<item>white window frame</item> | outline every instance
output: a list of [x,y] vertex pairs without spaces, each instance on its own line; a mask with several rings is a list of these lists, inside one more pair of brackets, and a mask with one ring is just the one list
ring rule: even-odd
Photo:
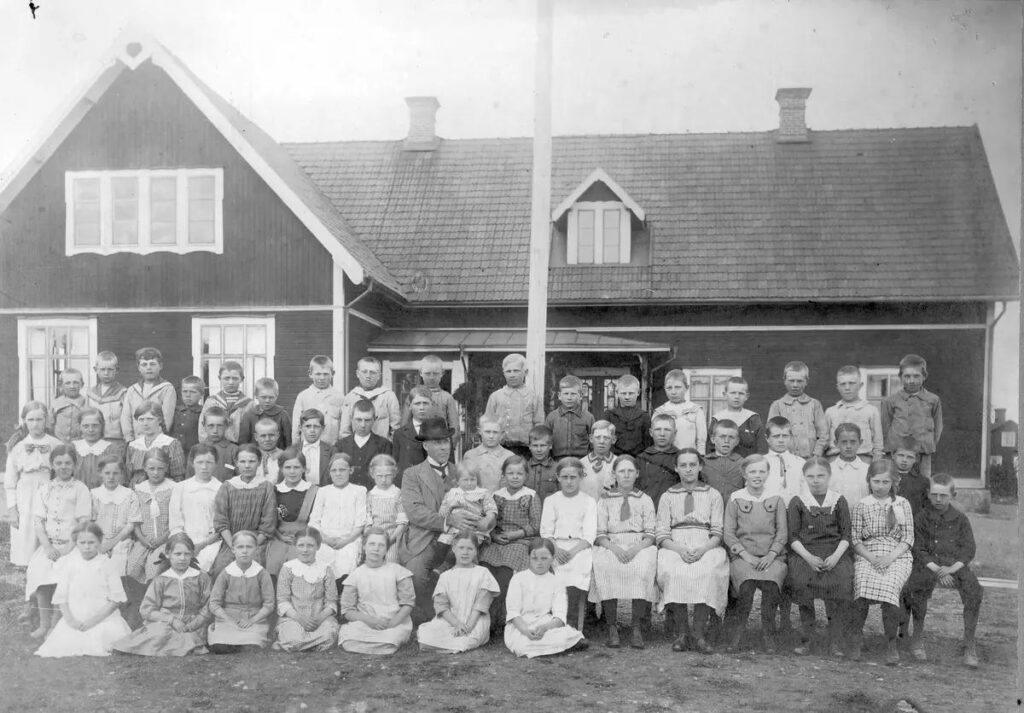
[[1008,430],[1000,432],[1000,448],[1017,448],[1017,432],[1014,430]]
[[[109,255],[123,253],[146,255],[157,252],[184,254],[195,252],[223,253],[223,209],[224,185],[222,168],[78,171],[66,171],[65,176],[66,227],[66,255],[89,254]],[[138,245],[113,245],[112,240],[112,204],[111,181],[115,178],[139,178],[138,211]],[[153,245],[150,241],[150,179],[172,177],[177,179],[176,204],[176,243]],[[197,177],[214,178],[214,241],[207,244],[196,244],[188,242],[188,179]],[[98,179],[100,183],[100,244],[88,246],[77,245],[74,240],[75,213],[74,182],[78,179]]]
[[83,374],[83,393],[94,385],[95,379],[93,368],[95,364],[95,357],[98,351],[97,320],[94,316],[83,318],[68,318],[18,319],[17,324],[18,354],[19,388],[19,404],[23,405],[30,400],[28,361],[28,330],[35,328],[52,328],[87,327],[89,331],[89,365]]
[[899,366],[877,366],[875,367],[859,367],[861,382],[859,397],[863,400],[868,400],[867,385],[870,377],[883,377],[890,378],[899,376]]
[[[629,264],[631,257],[631,218],[630,211],[624,203],[616,201],[604,201],[602,202],[577,202],[570,210],[568,216],[567,263],[571,265],[580,264]],[[578,214],[580,210],[593,210],[595,214],[594,234],[595,232],[594,259],[593,263],[579,263],[578,222]],[[620,217],[620,247],[618,256],[604,256],[603,232],[604,210],[618,209]]]
[[[202,374],[202,328],[214,326],[222,327],[229,326],[264,326],[266,331],[266,359],[267,369],[265,377],[275,379],[274,368],[276,353],[276,321],[274,316],[258,317],[244,316],[193,316],[192,321],[192,340],[193,374]],[[219,392],[219,380],[215,381],[212,373],[207,386],[210,396]],[[243,382],[241,391],[249,396],[253,395],[253,384]]]
[[[686,376],[688,382],[692,388],[693,377],[742,377],[742,368],[738,367],[701,367],[697,368],[683,368],[682,370]],[[705,412],[709,423],[714,414],[709,407]],[[691,401],[691,389],[687,388],[687,398]],[[715,400],[712,394],[711,403]]]

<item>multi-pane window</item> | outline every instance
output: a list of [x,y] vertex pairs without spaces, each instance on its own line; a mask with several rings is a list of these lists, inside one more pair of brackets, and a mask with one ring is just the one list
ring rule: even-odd
[[709,419],[716,413],[726,407],[725,393],[729,378],[742,376],[741,368],[715,367],[710,368],[692,368],[683,370],[687,375],[690,383],[689,400],[701,406]]
[[80,319],[52,320],[19,320],[18,342],[20,383],[19,388],[19,397],[22,404],[30,400],[41,401],[49,406],[58,395],[60,373],[67,368],[76,368],[83,374],[84,388],[89,388],[92,383],[91,358],[96,352],[96,319]]
[[860,396],[877,408],[881,409],[881,403],[885,398],[899,390],[901,386],[898,367],[869,367],[860,369],[862,384]]
[[623,204],[615,202],[580,202],[575,204],[569,213],[568,225],[567,262],[571,264],[604,264],[615,263],[628,264],[630,260],[630,214]]
[[166,170],[68,172],[66,176],[67,254],[132,252],[143,254],[159,251],[182,253],[204,251],[219,253],[223,252],[223,169],[174,169]]
[[1017,435],[1016,431],[1004,431],[1000,433],[1001,439],[1001,448],[1015,448]]
[[252,395],[253,385],[256,379],[274,376],[274,363],[275,343],[273,318],[197,318],[193,319],[193,355],[195,372],[203,378],[212,394],[220,391],[219,373],[222,365],[228,361],[238,362],[242,367],[244,374],[242,389],[245,394]]

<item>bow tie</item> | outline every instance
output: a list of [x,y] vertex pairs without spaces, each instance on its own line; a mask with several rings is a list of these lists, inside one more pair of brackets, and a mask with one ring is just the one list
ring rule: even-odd
[[26,444],[25,449],[26,453],[32,453],[33,451],[37,451],[42,454],[50,453],[50,446],[45,444]]

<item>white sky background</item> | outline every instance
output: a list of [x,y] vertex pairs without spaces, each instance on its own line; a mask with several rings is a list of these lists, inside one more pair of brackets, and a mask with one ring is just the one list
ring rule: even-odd
[[[776,89],[781,86],[812,86],[806,117],[812,129],[979,125],[1011,232],[1019,247],[1021,203],[1021,5],[1011,1],[748,0],[696,1],[556,0],[553,125],[555,134],[710,132],[771,129],[777,126]],[[0,11],[0,167],[5,168],[29,144],[43,124],[97,68],[97,63],[123,28],[135,27],[156,37],[215,90],[280,141],[399,139],[407,132],[406,95],[430,94],[439,97],[438,134],[451,138],[531,135],[535,7],[534,0],[391,0],[385,3],[346,0],[171,2],[164,0],[39,0],[38,20],[32,20],[25,0],[1,0]],[[997,327],[994,405],[1018,414],[1019,312],[1014,302]],[[831,399],[830,378],[820,375],[814,393]]]

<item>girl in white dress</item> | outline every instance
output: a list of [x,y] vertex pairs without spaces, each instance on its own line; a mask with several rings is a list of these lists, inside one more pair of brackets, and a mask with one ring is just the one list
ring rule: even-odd
[[109,656],[114,643],[131,633],[118,608],[126,599],[121,580],[108,558],[98,556],[104,532],[96,525],[90,522],[78,525],[72,536],[77,550],[70,555],[60,569],[53,603],[59,606],[62,618],[35,654],[42,657],[91,656]]
[[389,655],[395,653],[401,645],[408,641],[412,633],[411,613],[415,603],[415,592],[412,581],[412,572],[398,564],[386,561],[387,535],[381,528],[366,529],[363,539],[364,563],[356,568],[345,582],[340,602],[341,613],[346,622],[339,629],[339,645],[348,652],[378,655]]
[[200,570],[208,574],[219,551],[222,540],[214,525],[215,511],[214,502],[223,483],[213,476],[217,469],[219,457],[216,448],[203,442],[191,447],[188,457],[193,476],[173,486],[169,508],[169,525],[171,533],[184,532],[194,542],[196,549],[196,560]]
[[592,577],[593,545],[596,536],[597,522],[597,507],[594,499],[582,493],[580,489],[584,469],[580,460],[572,457],[560,459],[556,467],[560,491],[549,496],[543,503],[540,532],[541,537],[551,539],[555,545],[555,574],[561,586],[568,588],[568,611],[578,615],[578,626],[582,630],[584,608]]
[[505,627],[504,638],[506,647],[516,655],[530,658],[560,653],[569,650],[581,650],[587,648],[588,643],[581,632],[566,624],[567,601],[565,589],[557,580],[552,570],[555,559],[556,546],[550,539],[536,538],[530,544],[529,568],[515,574],[511,579],[506,599],[507,623]]
[[465,531],[456,535],[451,544],[455,565],[441,574],[433,594],[433,600],[436,618],[419,626],[417,636],[421,650],[460,653],[482,646],[489,640],[490,621],[489,612],[492,600],[499,591],[498,583],[487,569],[476,564],[478,545],[475,533]]
[[348,455],[342,453],[334,455],[331,459],[329,469],[332,485],[323,487],[317,491],[307,525],[320,531],[323,541],[316,559],[329,565],[338,581],[336,586],[341,587],[345,578],[358,564],[360,541],[367,519],[367,500],[365,487],[349,482],[351,469]]

